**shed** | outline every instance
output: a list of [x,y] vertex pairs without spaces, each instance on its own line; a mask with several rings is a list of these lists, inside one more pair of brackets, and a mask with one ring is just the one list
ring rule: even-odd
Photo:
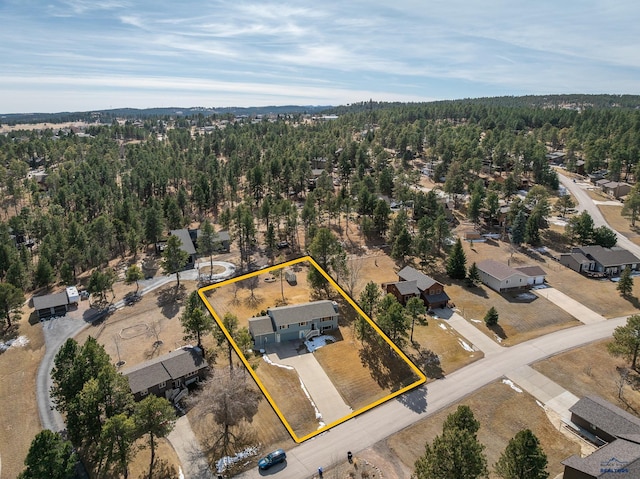
[[296,285],[297,283],[297,278],[296,274],[290,271],[286,271],[285,274],[285,278],[287,282],[291,285]]
[[78,291],[76,287],[74,286],[70,286],[66,288],[66,293],[68,298],[68,302],[71,304],[77,304],[80,300],[80,296]]

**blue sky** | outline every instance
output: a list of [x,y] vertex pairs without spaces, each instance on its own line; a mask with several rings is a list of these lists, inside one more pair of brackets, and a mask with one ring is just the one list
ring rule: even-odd
[[372,99],[379,101],[422,101],[487,96],[568,93],[640,94],[640,3],[636,0],[473,1],[469,0],[399,0],[382,2],[374,0],[193,1],[103,0],[0,0],[0,54],[3,62],[0,77],[0,113],[76,111],[123,107],[309,105],[337,105]]

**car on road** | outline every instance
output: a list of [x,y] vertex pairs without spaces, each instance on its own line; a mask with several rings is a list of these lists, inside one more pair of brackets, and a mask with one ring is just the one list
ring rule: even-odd
[[282,449],[278,449],[268,454],[264,457],[258,461],[258,465],[259,469],[264,470],[268,469],[274,465],[284,462],[286,459],[286,452]]

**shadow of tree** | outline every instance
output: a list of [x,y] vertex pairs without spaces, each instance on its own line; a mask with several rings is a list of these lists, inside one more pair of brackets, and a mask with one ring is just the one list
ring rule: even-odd
[[487,326],[487,328],[493,332],[500,338],[504,341],[507,337],[506,333],[499,323],[491,326]]
[[426,411],[428,403],[427,398],[427,391],[426,387],[420,387],[401,395],[397,397],[398,402],[399,402],[406,407],[411,410],[417,413],[422,413]]
[[186,296],[186,287],[182,284],[178,289],[172,285],[160,290],[157,294],[157,304],[161,309],[162,314],[169,319],[175,316],[178,312],[182,303]]
[[[178,479],[179,477],[178,471],[176,471],[175,466],[169,464],[167,460],[163,459],[156,459],[153,469],[152,476],[155,477],[167,479]],[[145,472],[138,476],[138,479],[146,479],[150,476]]]
[[410,357],[414,362],[425,374],[428,378],[441,379],[445,377],[444,372],[441,366],[441,362],[439,356],[434,352],[426,348],[422,349],[418,349],[416,353]]
[[381,388],[396,391],[417,380],[416,376],[407,364],[386,341],[379,337],[374,336],[363,342],[363,346],[359,353],[362,365],[368,369],[372,377]]

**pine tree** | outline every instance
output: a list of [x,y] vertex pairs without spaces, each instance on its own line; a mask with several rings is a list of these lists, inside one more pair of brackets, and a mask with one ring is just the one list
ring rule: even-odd
[[549,475],[546,470],[547,464],[547,459],[546,455],[540,446],[538,439],[530,429],[525,429],[518,432],[510,441],[494,467],[496,474],[503,479],[547,479]]
[[484,318],[485,324],[489,327],[497,325],[498,323],[499,316],[497,311],[495,307],[492,306],[487,312]]
[[628,317],[626,325],[616,327],[613,334],[613,341],[608,343],[607,347],[610,354],[614,356],[622,356],[629,360],[633,369],[635,370],[638,357],[640,353],[640,315],[636,314]]
[[453,247],[447,262],[447,274],[453,279],[464,279],[466,276],[466,256],[464,251],[462,245],[460,238],[459,237]]
[[527,221],[526,213],[521,209],[517,214],[514,220],[512,227],[511,240],[514,245],[518,246],[525,242],[525,236]]
[[475,262],[474,261],[468,271],[467,278],[467,284],[469,287],[473,287],[477,285],[478,282],[480,282],[480,278],[479,273],[477,266]]
[[624,298],[630,296],[633,290],[633,278],[631,275],[631,270],[629,267],[625,267],[620,276],[620,279],[617,285],[617,289]]

